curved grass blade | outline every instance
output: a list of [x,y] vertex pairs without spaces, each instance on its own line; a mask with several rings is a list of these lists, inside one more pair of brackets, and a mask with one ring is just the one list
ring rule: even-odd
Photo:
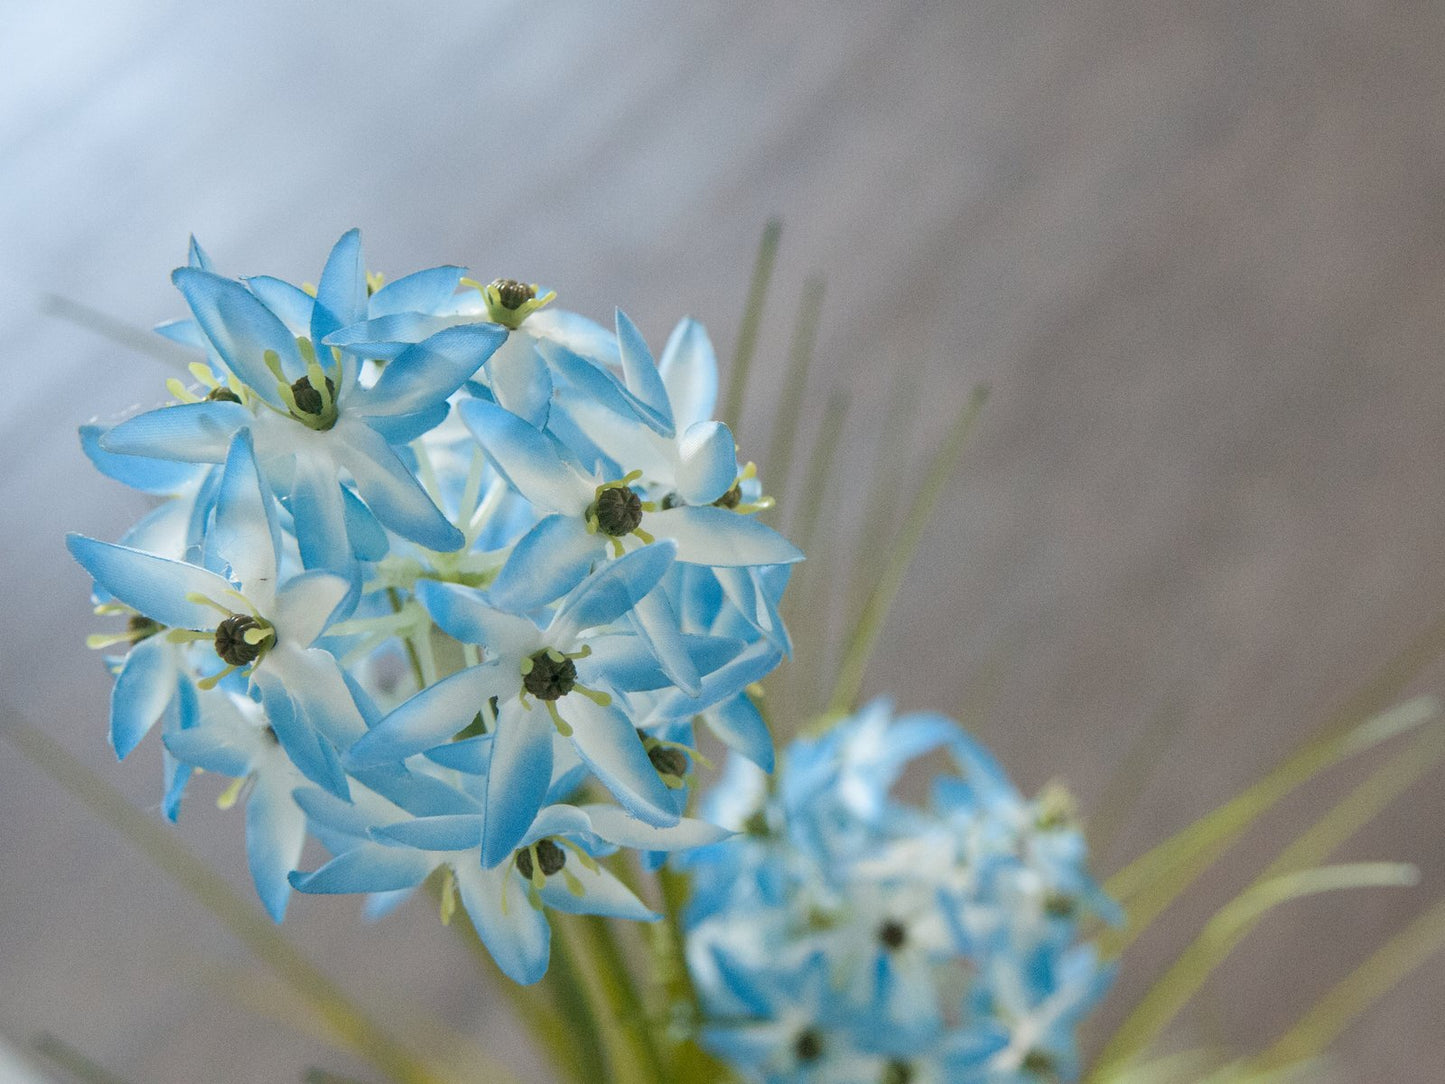
[[1107,1077],[1105,1084],[1194,1084],[1204,1078],[1208,1069],[1219,1061],[1218,1056],[1207,1050],[1193,1049],[1164,1056],[1144,1064],[1123,1069]]
[[[1368,777],[1282,850],[1276,858],[1237,899],[1262,890],[1265,884],[1322,864],[1402,794],[1445,760],[1445,729],[1436,726]],[[1132,1032],[1134,1054],[1143,1053],[1199,990],[1235,944],[1211,942],[1209,925],[1177,958],[1174,964],[1154,983],[1116,1033],[1109,1046],[1122,1042],[1119,1036]],[[1261,913],[1237,931],[1242,940],[1263,917]]]
[[[1366,862],[1319,867],[1286,874],[1252,885],[1219,910],[1156,987],[1115,1032],[1097,1058],[1089,1081],[1100,1082],[1141,1056],[1196,988],[1195,979],[1202,970],[1205,974],[1233,950],[1267,913],[1286,902],[1327,892],[1355,888],[1412,886],[1418,882],[1418,869],[1406,863]],[[1162,991],[1158,987],[1171,979]]]
[[750,283],[733,359],[726,396],[720,418],[736,433],[740,419],[768,291],[775,263],[781,235],[781,220],[771,218],[765,226]]
[[400,1084],[442,1084],[446,1080],[423,1057],[393,1037],[285,939],[254,903],[238,894],[226,880],[195,856],[171,831],[131,805],[127,799],[42,731],[19,721],[18,714],[6,707],[0,733],[42,770],[116,830],[222,923],[226,929],[316,1009],[346,1047]]
[[1305,1084],[1318,1084],[1327,1079],[1325,1059],[1312,1059],[1269,1070],[1252,1069],[1247,1062],[1235,1062],[1200,1080],[1195,1084]]
[[[522,987],[504,974],[481,939],[465,910],[459,907],[452,914],[448,925],[470,952],[487,978],[490,987],[503,993],[519,1020],[528,1028],[564,1079],[580,1082],[588,1081],[603,1057],[596,1019],[582,995],[581,987],[571,975],[572,960],[566,945],[554,941],[552,960],[546,977],[540,986]],[[432,898],[440,903],[443,892],[454,891],[445,878],[434,874],[425,885]],[[551,994],[552,1005],[545,1004],[543,990]]]
[[302,1079],[303,1084],[365,1084],[363,1082],[351,1077],[336,1073],[318,1066],[314,1066],[307,1069]]
[[1436,714],[1437,706],[1431,698],[1418,698],[1364,721],[1345,733],[1332,732],[1301,747],[1254,784],[1155,847],[1104,883],[1105,891],[1122,904],[1128,917],[1124,928],[1105,930],[1100,937],[1100,951],[1106,958],[1118,955],[1146,929],[1156,917],[1226,852],[1259,817],[1326,768],[1391,737],[1417,727]]
[[838,388],[829,395],[817,437],[804,475],[803,494],[790,523],[790,533],[796,545],[806,553],[811,549],[823,509],[835,455],[840,442],[849,405],[849,394]]
[[[1314,738],[1274,770],[1270,775],[1297,776],[1297,766],[1311,761],[1322,747],[1331,746],[1344,732],[1367,729],[1369,717],[1383,711],[1388,704],[1399,697],[1408,684],[1426,664],[1445,651],[1445,615],[1440,615],[1424,632],[1388,661],[1329,717]],[[1212,811],[1133,861],[1110,879],[1106,887],[1116,899],[1135,893],[1141,885],[1147,885],[1177,861],[1175,851],[1187,851],[1186,842],[1192,838],[1195,843],[1210,835],[1209,822],[1222,831],[1231,818],[1224,812],[1233,802]],[[1290,786],[1278,795],[1280,799],[1295,788]],[[1254,786],[1261,788],[1271,776],[1267,776]],[[1236,796],[1235,802],[1245,798],[1247,791]],[[1133,940],[1131,935],[1119,948]]]
[[1102,789],[1097,811],[1087,821],[1090,850],[1093,855],[1102,856],[1114,842],[1126,822],[1128,814],[1144,791],[1184,723],[1185,714],[1175,702],[1164,705],[1149,721],[1143,733],[1133,742],[1117,768]]
[[805,283],[790,348],[787,369],[775,410],[766,466],[766,477],[771,491],[781,498],[788,494],[798,431],[797,423],[803,412],[809,370],[813,359],[826,281],[820,276],[812,276]]
[[198,359],[201,355],[159,335],[148,332],[83,303],[59,295],[47,294],[42,297],[39,306],[41,313],[79,327],[113,343],[189,373],[188,364]]
[[988,395],[987,386],[979,385],[974,390],[953,424],[911,504],[898,537],[889,548],[887,561],[867,599],[856,626],[846,643],[842,662],[827,708],[829,716],[841,717],[855,706],[867,666],[883,626],[925,529],[956,466]]
[[84,1084],[129,1084],[125,1079],[110,1072],[79,1050],[50,1032],[42,1031],[35,1035],[29,1045],[34,1053],[63,1071],[71,1078]]
[[1322,997],[1278,1040],[1252,1063],[1266,1069],[1316,1056],[1325,1049],[1352,1023],[1382,997],[1445,947],[1445,900],[1442,900],[1390,940]]

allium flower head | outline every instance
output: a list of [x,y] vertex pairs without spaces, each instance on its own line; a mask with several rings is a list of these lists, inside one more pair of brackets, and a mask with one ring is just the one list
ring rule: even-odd
[[[704,803],[704,813],[743,835],[687,857],[696,890],[686,916],[689,964],[703,997],[705,1042],[751,1080],[768,1082],[1017,1081],[1071,1079],[1077,1067],[1073,1027],[1104,990],[1110,975],[1078,937],[1079,921],[1090,914],[1112,917],[1112,907],[1087,875],[1078,828],[1019,796],[992,758],[949,719],[925,714],[894,718],[888,704],[877,701],[821,736],[792,743],[773,782],[739,759]],[[961,774],[941,777],[927,806],[901,802],[892,790],[903,769],[922,755],[944,751]]]

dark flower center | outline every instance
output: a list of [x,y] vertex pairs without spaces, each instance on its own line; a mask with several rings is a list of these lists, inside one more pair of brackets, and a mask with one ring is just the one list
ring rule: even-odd
[[823,1054],[823,1043],[822,1036],[814,1029],[809,1028],[800,1033],[795,1040],[793,1046],[795,1057],[799,1063],[811,1063],[818,1060]]
[[550,876],[560,871],[566,863],[566,851],[550,839],[542,839],[531,847],[518,850],[515,854],[516,867],[524,878],[531,879],[534,869],[532,851],[536,852],[537,865],[544,876]]
[[900,923],[892,919],[887,919],[877,929],[877,935],[880,942],[884,947],[890,950],[901,949],[907,940],[906,928]]
[[740,484],[735,482],[731,488],[722,496],[713,502],[714,506],[729,509],[735,509],[741,502],[742,496]]
[[1021,1067],[1024,1071],[1044,1079],[1056,1079],[1056,1064],[1054,1060],[1048,1053],[1037,1049],[1029,1052],[1021,1062]]
[[500,278],[493,281],[490,285],[496,290],[498,298],[503,307],[509,310],[514,310],[536,297],[536,292],[531,285],[514,280]]
[[[321,416],[325,405],[321,392],[310,381],[308,377],[302,377],[291,384],[291,389],[298,411],[306,415]],[[328,393],[334,402],[335,385],[330,377],[326,377],[325,382]]]
[[522,677],[525,690],[543,701],[554,701],[569,693],[576,686],[577,672],[572,660],[564,657],[558,660],[545,650],[531,656],[531,669]]
[[885,1066],[881,1080],[881,1084],[910,1084],[914,1076],[913,1068],[909,1063],[899,1060],[892,1060]]
[[209,401],[220,401],[240,403],[241,399],[231,388],[224,386],[217,386],[209,391],[205,398]]
[[605,489],[599,494],[592,510],[600,530],[604,533],[616,537],[627,535],[640,525],[643,512],[640,497],[628,486],[617,486]]
[[772,830],[766,810],[760,808],[748,816],[743,824],[743,833],[753,837],[762,838],[771,835]]
[[261,654],[262,643],[249,643],[244,637],[247,632],[262,627],[254,617],[247,615],[233,614],[218,625],[215,634],[214,645],[217,655],[229,665],[239,667],[251,663]]
[[133,642],[139,642],[154,635],[161,630],[162,626],[157,622],[142,614],[134,614],[128,619],[127,630],[131,637]]
[[656,745],[648,750],[648,759],[656,771],[661,775],[680,778],[686,775],[689,767],[688,757],[680,750],[666,745]]
[[1044,911],[1051,917],[1065,919],[1072,917],[1077,909],[1076,900],[1067,894],[1058,892],[1049,892],[1044,900]]

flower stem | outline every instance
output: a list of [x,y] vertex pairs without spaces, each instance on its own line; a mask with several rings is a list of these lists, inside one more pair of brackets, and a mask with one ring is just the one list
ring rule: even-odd
[[767,295],[781,235],[781,222],[774,218],[766,224],[760,244],[750,284],[733,360],[726,398],[720,417],[736,434],[744,401],[751,365],[755,351]]
[[830,715],[841,715],[852,709],[857,700],[872,652],[923,533],[960,457],[988,395],[988,389],[981,385],[976,387],[955,422],[909,508],[899,537],[891,548],[884,568],[868,598],[853,634],[848,641],[828,709]]

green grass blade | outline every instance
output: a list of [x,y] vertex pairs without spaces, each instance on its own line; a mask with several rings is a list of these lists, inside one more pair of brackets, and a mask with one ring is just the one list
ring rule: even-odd
[[189,377],[188,365],[204,356],[159,335],[134,326],[77,301],[57,295],[44,295],[40,303],[41,313],[81,328],[117,345],[152,358],[182,371]]
[[1123,951],[1181,894],[1218,859],[1263,814],[1328,767],[1393,736],[1420,725],[1437,713],[1434,700],[1420,697],[1374,717],[1345,732],[1330,734],[1307,743],[1250,787],[1147,852],[1105,883],[1105,890],[1125,907],[1127,922],[1123,930],[1105,930],[1100,936],[1100,951],[1110,958]]
[[551,919],[553,967],[561,966],[555,989],[560,997],[576,1002],[572,1012],[589,1021],[589,1042],[595,1041],[600,1049],[577,1082],[605,1081],[609,1084],[662,1084],[663,1079],[637,1031],[647,1022],[623,1010],[629,1000],[619,987],[619,978],[611,973],[597,944],[587,916],[554,914]]
[[1183,725],[1185,714],[1175,703],[1167,703],[1150,719],[1144,731],[1132,745],[1111,777],[1102,788],[1097,810],[1087,821],[1087,835],[1091,854],[1098,858],[1106,853],[1127,821],[1129,813],[1144,791]]
[[82,1084],[129,1084],[125,1079],[112,1073],[63,1040],[49,1032],[42,1031],[35,1036],[29,1045],[34,1053]]
[[720,418],[737,433],[769,287],[775,263],[781,235],[781,221],[772,218],[765,226],[751,279],[732,363],[726,396]]
[[878,638],[926,527],[955,469],[988,395],[987,387],[977,386],[970,396],[933,460],[909,508],[898,536],[888,548],[887,561],[866,601],[857,624],[845,645],[843,659],[827,709],[831,716],[841,716],[855,706],[867,667]]
[[1313,1057],[1326,1050],[1345,1029],[1382,997],[1445,947],[1445,900],[1442,900],[1390,940],[1322,997],[1277,1041],[1255,1060],[1254,1064],[1266,1069]]
[[303,1084],[365,1084],[355,1078],[336,1073],[318,1066],[314,1066],[307,1069],[302,1078]]
[[792,511],[791,538],[808,557],[794,573],[794,579],[782,601],[782,615],[795,643],[795,658],[773,673],[777,676],[766,684],[770,690],[782,690],[776,701],[784,719],[795,722],[811,712],[808,689],[811,675],[802,673],[805,663],[799,661],[799,653],[813,653],[815,667],[826,644],[829,582],[823,573],[824,555],[816,537],[833,474],[832,467],[844,428],[849,402],[848,393],[836,389],[829,397],[805,473],[802,499]]
[[[1402,694],[1407,685],[1425,665],[1445,651],[1445,615],[1440,615],[1424,632],[1388,661],[1329,717],[1313,739],[1275,769],[1273,775],[1292,775],[1295,762],[1308,760],[1321,747],[1329,746],[1344,732],[1361,727],[1361,722],[1382,711]],[[1225,812],[1231,803],[1226,803],[1151,849],[1111,878],[1105,887],[1117,898],[1131,895],[1155,879],[1176,862],[1175,851],[1187,851],[1185,844],[1191,837],[1196,842],[1211,835],[1211,823],[1216,830],[1232,818]],[[1245,797],[1246,791],[1232,800],[1237,802]],[[1280,799],[1292,790],[1292,786],[1280,794]],[[1133,940],[1132,935],[1118,947]],[[1255,786],[1264,786],[1267,777]]]
[[695,1040],[702,1017],[701,1006],[685,960],[685,944],[681,916],[690,894],[690,876],[664,865],[657,874],[662,896],[664,917],[655,927],[654,967],[661,996],[664,1035],[672,1041],[670,1059],[672,1075],[668,1084],[721,1084],[734,1079],[725,1065],[703,1049]]
[[1263,1070],[1252,1068],[1247,1061],[1237,1061],[1200,1080],[1196,1084],[1318,1084],[1328,1078],[1326,1061],[1321,1058],[1288,1064],[1275,1069]]
[[238,894],[227,881],[189,851],[173,832],[130,804],[125,797],[43,732],[22,722],[8,707],[0,733],[36,765],[119,833],[222,923],[233,936],[315,1008],[346,1047],[400,1084],[441,1084],[445,1079],[423,1057],[393,1037],[285,939],[254,902]]
[[805,472],[802,497],[790,522],[790,534],[794,543],[806,554],[812,546],[817,528],[821,520],[835,456],[840,443],[849,404],[849,394],[842,390],[836,390],[829,395],[815,443]]
[[803,413],[809,371],[813,359],[825,288],[825,283],[821,276],[813,276],[806,281],[794,329],[783,386],[777,399],[764,475],[769,490],[781,501],[789,494],[799,421]]
[[[501,992],[520,1021],[529,1029],[541,1050],[549,1056],[563,1080],[587,1081],[596,1058],[600,1057],[601,1043],[588,1029],[593,1025],[574,982],[569,989],[565,971],[568,962],[564,955],[554,952],[552,964],[543,983],[523,987],[503,973],[476,931],[465,909],[457,908],[448,927],[462,942],[486,977],[489,988]],[[433,900],[440,902],[442,879],[434,874],[424,885]],[[574,1000],[566,1000],[570,991]],[[546,998],[550,992],[552,1005]]]
[[869,529],[856,531],[848,582],[846,608],[854,628],[861,619],[871,590],[881,577],[892,545],[912,452],[907,437],[913,433],[912,421],[919,410],[922,383],[915,368],[906,368],[894,381],[882,428],[878,432],[872,456],[872,469],[867,491],[866,505]]
[[[1435,726],[1362,782],[1282,850],[1275,859],[1235,901],[1266,891],[1265,886],[1322,864],[1408,789],[1445,761],[1445,728]],[[1242,923],[1232,939],[1220,940],[1211,922],[1140,1000],[1108,1046],[1112,1047],[1124,1033],[1133,1031],[1133,1050],[1141,1054],[1197,993],[1235,944],[1250,932],[1263,917],[1263,911]]]
[[1215,913],[1199,936],[1116,1031],[1099,1054],[1091,1081],[1103,1080],[1142,1056],[1187,1000],[1212,968],[1233,950],[1267,913],[1283,904],[1303,897],[1344,889],[1411,886],[1418,882],[1418,869],[1406,863],[1365,862],[1319,867],[1282,875],[1251,886]]
[[1141,1065],[1133,1066],[1114,1072],[1103,1080],[1101,1084],[1195,1084],[1203,1078],[1210,1066],[1218,1063],[1219,1057],[1207,1050],[1194,1049],[1167,1055]]

